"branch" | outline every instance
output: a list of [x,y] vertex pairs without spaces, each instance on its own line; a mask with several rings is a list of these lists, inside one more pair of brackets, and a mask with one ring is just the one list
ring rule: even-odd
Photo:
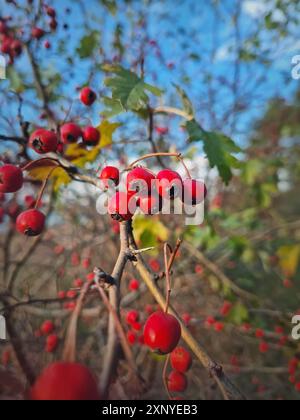
[[[242,394],[229,379],[225,374],[221,366],[215,363],[201,346],[199,345],[171,305],[169,308],[169,313],[173,314],[177,318],[181,325],[182,334],[182,338],[193,352],[201,363],[215,380],[224,396],[224,398],[232,400],[245,400],[245,398]],[[161,307],[163,310],[166,304],[165,299],[155,282],[151,273],[144,262],[142,257],[139,254],[136,259],[135,267],[148,287],[151,293]],[[134,249],[136,249],[135,241],[131,230],[129,234],[130,246]]]

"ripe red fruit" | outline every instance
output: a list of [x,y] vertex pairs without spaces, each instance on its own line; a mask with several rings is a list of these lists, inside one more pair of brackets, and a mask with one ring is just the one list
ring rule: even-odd
[[194,206],[202,202],[205,198],[207,194],[207,190],[205,184],[202,182],[197,180],[191,179],[187,179],[183,181],[183,193],[182,200],[184,204],[188,205],[192,205]]
[[56,13],[55,9],[51,8],[53,7],[46,6],[46,12],[49,17],[54,18],[56,17]]
[[88,269],[90,267],[91,263],[91,259],[89,258],[85,258],[82,262],[82,266],[84,269]]
[[133,345],[136,343],[137,336],[136,335],[133,331],[128,331],[127,334],[127,339],[130,344]]
[[89,126],[85,128],[83,132],[83,141],[86,145],[90,146],[94,146],[98,144],[100,140],[100,132],[95,128],[91,126]]
[[160,268],[160,264],[158,260],[156,259],[150,259],[149,261],[149,265],[152,270],[156,273],[158,273],[159,272],[161,267]]
[[256,338],[263,338],[265,335],[264,331],[260,329],[257,329],[255,333]]
[[64,291],[59,291],[58,294],[58,298],[61,299],[65,299],[66,297],[66,292]]
[[183,392],[186,390],[187,386],[187,379],[185,375],[181,373],[176,371],[173,371],[169,374],[168,379],[168,387],[169,391],[174,392]]
[[45,31],[42,29],[37,27],[33,27],[35,28],[32,28],[31,33],[32,38],[39,40],[40,39],[45,35]]
[[216,324],[216,319],[214,317],[208,316],[205,321],[205,325],[209,328]]
[[99,393],[97,388],[97,384],[92,374],[89,369],[82,365],[77,363],[57,362],[48,366],[37,379],[30,392],[30,400],[96,400],[100,399]]
[[298,393],[299,391],[300,393],[300,382],[298,382],[297,384],[296,382],[295,389]]
[[66,123],[60,128],[60,132],[62,141],[64,144],[73,143],[77,142],[82,136],[82,132],[81,128],[77,125],[73,123]]
[[139,289],[140,285],[139,281],[135,279],[132,279],[129,284],[129,290],[132,291],[137,291]]
[[162,202],[161,197],[155,194],[150,194],[152,195],[141,197],[140,197],[138,201],[138,205],[142,212],[146,215],[153,215],[157,214],[161,211],[162,207]]
[[74,287],[79,288],[81,288],[82,287],[84,283],[82,279],[78,278],[76,279],[75,279],[73,283]]
[[181,335],[181,327],[177,319],[173,315],[165,313],[161,311],[157,311],[152,314],[148,319],[145,324],[144,329],[144,341],[146,345],[152,349],[152,350],[161,354],[167,354],[173,351],[177,345],[180,339]]
[[51,48],[51,44],[47,39],[44,43],[44,47],[47,49],[50,49]]
[[89,272],[86,276],[86,280],[91,283],[94,282],[95,278],[95,275],[92,271],[90,274]]
[[137,331],[141,331],[142,329],[142,324],[139,322],[134,322],[133,324],[132,322],[132,326],[131,324],[133,330]]
[[220,310],[220,314],[224,317],[228,316],[231,311],[233,305],[230,302],[226,301],[225,301],[221,309]]
[[157,188],[160,195],[164,198],[169,199],[173,199],[179,196],[182,197],[183,184],[181,176],[177,172],[170,170],[161,170],[157,175]]
[[11,354],[9,350],[4,350],[1,357],[1,361],[3,366],[6,367],[7,367],[9,363],[11,358]]
[[71,260],[72,266],[74,266],[75,267],[80,265],[80,257],[78,253],[77,252],[73,252],[71,255]]
[[222,332],[224,329],[224,324],[221,322],[217,322],[214,324],[214,328],[216,332]]
[[76,298],[77,294],[77,292],[73,290],[69,290],[68,292],[67,290],[66,296],[67,298],[72,299]]
[[30,137],[29,142],[29,146],[37,152],[37,153],[42,154],[52,152],[56,152],[58,145],[58,138],[56,134],[54,132],[43,129],[39,129],[35,131],[34,131]]
[[57,347],[58,343],[58,338],[56,334],[51,334],[53,335],[49,335],[46,340],[46,345],[45,349],[47,353],[51,353],[55,351]]
[[23,184],[23,173],[21,169],[20,168],[10,164],[6,164],[1,167],[0,168],[0,192],[3,193],[12,193],[16,192],[22,188]]
[[188,313],[184,313],[182,316],[182,320],[184,321],[185,325],[188,325],[190,322],[192,318],[190,314]]
[[11,53],[13,57],[19,57],[21,55],[23,48],[23,47],[22,43],[18,40],[14,40],[11,42],[10,49]]
[[6,37],[5,37],[1,45],[1,49],[0,49],[3,54],[7,54],[11,53],[11,47],[13,40],[12,38]]
[[127,175],[127,190],[131,192],[138,192],[140,197],[145,194],[148,195],[148,193],[152,190],[150,189],[154,186],[155,178],[154,174],[147,169],[141,167],[137,167],[129,172]]
[[108,212],[114,220],[120,221],[126,221],[131,220],[135,212],[136,208],[136,202],[133,196],[123,192],[118,192],[109,200],[108,207]]
[[58,25],[58,24],[55,18],[51,19],[51,20],[49,24],[51,30],[54,31],[55,31]]
[[97,99],[97,95],[96,94],[91,88],[87,87],[86,87],[82,89],[80,95],[80,99],[83,104],[87,106],[91,106],[95,101]]
[[19,215],[16,221],[16,227],[19,232],[28,236],[36,236],[40,234],[43,230],[45,225],[45,215],[41,212],[39,210],[33,209],[32,210],[28,210],[24,212]]
[[126,322],[130,325],[136,322],[138,322],[139,319],[139,315],[138,311],[134,310],[131,310],[127,312],[126,317]]
[[34,208],[36,204],[36,200],[33,196],[29,195],[27,195],[26,197],[25,195],[24,201],[26,205],[27,208],[30,209]]
[[259,348],[260,353],[267,353],[269,350],[269,344],[263,341],[261,343],[260,341]]
[[177,371],[181,373],[183,373],[187,372],[190,368],[192,363],[192,359],[191,355],[185,348],[181,347],[176,347],[171,354],[170,360],[172,368]]
[[116,186],[119,185],[120,177],[120,173],[118,168],[110,166],[104,167],[100,175],[100,178],[103,182],[104,188],[108,188],[109,187],[109,183],[108,180],[110,180],[114,182]]
[[42,325],[40,329],[43,335],[47,335],[51,334],[54,330],[55,327],[52,321],[46,320]]

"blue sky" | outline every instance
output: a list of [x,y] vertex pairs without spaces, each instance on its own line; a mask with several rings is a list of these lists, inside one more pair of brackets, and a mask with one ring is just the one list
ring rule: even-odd
[[[261,46],[260,55],[266,51],[272,62],[268,67],[257,60],[240,64],[238,88],[241,93],[241,100],[246,109],[239,114],[230,112],[233,104],[232,90],[225,86],[234,82],[235,72],[235,52],[231,50],[235,45],[236,26],[231,23],[237,1],[241,3],[240,30],[240,44],[244,46],[244,41],[256,31],[261,20],[272,9],[275,17],[280,23],[285,17],[275,10],[273,1],[239,0],[223,0],[216,14],[210,1],[176,0],[153,1],[145,8],[145,1],[133,1],[129,7],[124,1],[118,1],[118,12],[114,17],[100,4],[100,0],[91,0],[84,2],[84,11],[78,1],[54,0],[50,4],[57,8],[60,28],[57,34],[48,38],[54,46],[50,52],[43,49],[42,45],[37,46],[36,51],[37,60],[48,73],[59,73],[64,80],[59,89],[59,94],[69,98],[78,98],[76,87],[86,83],[91,67],[91,60],[80,60],[76,55],[76,50],[84,33],[93,29],[100,30],[106,58],[111,60],[116,53],[112,47],[113,36],[117,23],[123,26],[123,40],[126,50],[122,65],[132,68],[132,64],[143,46],[146,58],[145,69],[147,81],[165,89],[164,102],[179,105],[172,83],[176,83],[184,87],[197,109],[197,116],[205,128],[220,129],[233,136],[240,144],[244,144],[255,119],[262,116],[268,100],[277,94],[289,99],[300,83],[291,79],[291,58],[300,51],[300,46],[290,24],[292,35],[283,41],[275,38],[267,31],[263,31],[260,36]],[[172,135],[180,141],[182,134],[178,129],[178,122],[171,123],[161,120],[157,124],[170,124]],[[100,92],[103,87],[103,75],[98,71],[93,77],[91,83]],[[28,61],[23,57],[17,64],[17,68],[27,77]],[[59,52],[58,45],[63,45],[66,52],[74,59],[71,65],[64,61],[64,55]],[[38,117],[30,106],[24,109],[26,119],[32,120]],[[11,8],[4,0],[0,0],[1,12],[4,15],[11,13]],[[137,130],[135,119],[126,125],[131,135],[135,135]],[[139,15],[144,11],[146,18],[146,28],[139,26]],[[94,125],[99,121],[100,104],[91,118]],[[83,111],[77,101],[73,108],[74,116]],[[147,33],[147,39],[157,42],[159,49],[148,43],[142,43]],[[6,101],[11,113],[15,111],[15,106],[9,97]],[[67,23],[71,26],[69,31],[62,30],[62,23]],[[228,121],[222,121],[222,117],[228,113],[230,117]],[[71,14],[66,14],[65,7],[71,7]],[[27,92],[28,99],[33,100],[32,93]],[[233,113],[236,117],[236,124],[231,121]],[[2,130],[8,131],[10,126],[2,126]]]

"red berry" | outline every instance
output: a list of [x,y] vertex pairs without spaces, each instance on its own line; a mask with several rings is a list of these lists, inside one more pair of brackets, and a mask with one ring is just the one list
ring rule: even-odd
[[86,280],[91,283],[94,282],[95,278],[95,273],[91,272],[92,273],[88,273],[86,276]]
[[10,361],[11,355],[11,354],[9,350],[4,350],[2,354],[1,361],[3,366],[6,367],[7,367]]
[[128,311],[126,315],[126,322],[130,325],[138,321],[139,319],[139,315],[138,311],[134,310],[130,310],[132,311]]
[[56,13],[55,9],[51,8],[53,7],[46,6],[46,12],[49,17],[54,18],[56,17]]
[[40,329],[43,335],[47,335],[51,334],[54,330],[55,326],[54,326],[53,322],[48,320],[43,323]]
[[183,392],[186,390],[187,386],[187,380],[185,375],[181,373],[176,371],[173,371],[169,374],[168,379],[168,387],[169,391],[174,392]]
[[10,47],[11,53],[13,57],[19,57],[21,55],[23,48],[23,47],[22,43],[18,40],[13,40],[11,43]]
[[0,168],[0,192],[3,193],[12,193],[16,192],[22,188],[23,184],[23,173],[21,169],[20,168],[10,164],[6,164],[1,167]]
[[127,334],[127,339],[130,344],[133,345],[136,343],[136,338],[137,340],[136,334],[132,331],[128,331]]
[[181,327],[177,319],[173,315],[165,313],[161,311],[157,311],[152,314],[148,319],[145,324],[144,329],[144,340],[146,345],[152,349],[152,350],[161,354],[167,354],[173,351],[177,345],[180,339],[181,335]]
[[66,292],[64,291],[59,291],[58,294],[58,298],[61,299],[65,299],[66,297]]
[[281,335],[284,333],[284,328],[280,326],[276,326],[275,329],[275,333]]
[[86,145],[90,146],[94,146],[98,144],[100,140],[100,131],[95,128],[91,126],[87,127],[86,127],[83,132],[83,140]]
[[56,362],[46,368],[36,381],[30,392],[30,400],[96,400],[100,399],[95,379],[89,369],[82,365],[77,363]]
[[100,175],[100,178],[103,182],[104,188],[108,188],[109,186],[108,180],[110,180],[114,182],[116,186],[119,185],[120,177],[120,173],[118,168],[110,166],[104,167]]
[[66,296],[67,298],[72,299],[76,298],[77,294],[77,292],[73,290],[69,290],[68,292],[67,290]]
[[222,332],[224,329],[224,324],[221,322],[217,322],[214,324],[214,328],[216,332]]
[[181,176],[177,172],[170,170],[163,170],[158,173],[157,177],[157,188],[160,195],[164,198],[169,199],[173,199],[179,196],[182,196],[183,184]]
[[56,152],[58,145],[58,138],[56,134],[54,132],[43,129],[39,129],[35,131],[34,131],[30,137],[29,142],[29,146],[37,152],[37,153],[42,154],[52,152]]
[[187,326],[190,322],[192,318],[190,314],[189,313],[185,313],[182,315],[182,319]]
[[81,128],[77,125],[73,123],[66,123],[60,128],[60,132],[62,141],[64,144],[73,143],[77,142],[82,136],[82,132]]
[[154,215],[159,213],[162,209],[162,202],[161,197],[155,194],[150,194],[152,195],[140,197],[138,201],[138,205],[142,212],[146,215]]
[[214,324],[215,326],[216,320],[214,317],[208,316],[205,321],[205,324],[208,328],[213,326]]
[[46,351],[47,353],[51,353],[55,351],[57,347],[58,343],[58,338],[56,334],[51,334],[53,335],[49,335],[46,340]]
[[91,259],[89,258],[85,258],[82,262],[82,266],[84,269],[88,269],[90,267],[91,263]]
[[195,266],[195,273],[197,274],[201,274],[199,275],[203,274],[204,269],[203,268],[202,266],[198,264],[198,265]]
[[45,35],[45,31],[42,29],[37,27],[33,27],[35,28],[32,28],[31,33],[32,38],[40,40],[38,39],[40,39]]
[[158,260],[156,259],[150,259],[149,261],[149,265],[152,270],[156,273],[158,273],[159,272],[161,267],[160,268],[160,264]]
[[289,382],[293,384],[297,383],[296,382],[296,377],[292,375],[289,377]]
[[32,210],[28,210],[24,212],[19,215],[16,221],[16,227],[19,232],[28,236],[37,236],[43,231],[45,224],[45,215],[41,212],[39,210],[33,209]]
[[263,338],[265,335],[264,331],[260,329],[257,329],[255,333],[256,338]]
[[64,246],[60,245],[57,245],[56,247],[55,245],[54,252],[56,255],[60,255],[64,253],[65,249]]
[[76,307],[76,302],[67,302],[64,304],[64,308],[70,311],[73,311]]
[[220,314],[224,317],[228,316],[231,311],[233,305],[229,302],[225,301],[221,309],[220,310]]
[[51,48],[51,44],[47,39],[44,43],[44,47],[47,49],[50,49]]
[[259,347],[259,351],[262,353],[267,353],[269,350],[269,344],[263,341],[261,343],[260,341]]
[[1,48],[2,49],[0,49],[3,54],[7,54],[11,53],[11,49],[12,43],[15,41],[11,38],[7,37],[2,41]]
[[182,199],[184,204],[188,205],[192,205],[194,206],[202,202],[205,198],[207,194],[207,190],[205,185],[203,182],[195,180],[190,179],[186,179],[183,183],[183,195]]
[[164,135],[168,134],[169,130],[168,127],[155,127],[156,132],[160,135]]
[[75,279],[73,283],[74,287],[79,288],[81,288],[82,287],[84,283],[82,279],[78,278],[79,279]]
[[190,368],[192,363],[192,359],[191,355],[185,348],[181,347],[176,347],[171,354],[170,360],[172,368],[177,371],[183,373],[187,372]]
[[131,192],[138,192],[140,197],[145,194],[148,195],[148,194],[154,186],[155,181],[155,177],[152,172],[145,168],[137,167],[129,172],[127,176],[127,190]]
[[298,393],[299,391],[300,393],[300,382],[298,382],[297,384],[296,382],[295,389]]
[[27,208],[30,209],[34,208],[36,204],[36,201],[34,197],[30,195],[26,195],[24,200]]
[[80,265],[80,257],[78,253],[77,252],[73,252],[71,256],[71,260],[72,266],[76,267]]
[[124,192],[118,192],[109,200],[108,207],[108,212],[114,220],[121,221],[126,221],[131,220],[135,212],[136,208],[136,201],[134,197]]
[[149,304],[148,303],[145,307],[145,312],[149,315],[151,315],[154,311],[153,306]]
[[86,87],[82,89],[80,95],[80,99],[83,104],[87,106],[90,106],[96,101],[97,97],[96,93],[90,88],[88,87]]
[[58,24],[55,18],[51,19],[51,20],[49,24],[51,30],[54,31],[55,31],[58,25]]
[[137,291],[139,289],[140,285],[138,280],[134,279],[132,279],[129,284],[129,290],[132,291]]

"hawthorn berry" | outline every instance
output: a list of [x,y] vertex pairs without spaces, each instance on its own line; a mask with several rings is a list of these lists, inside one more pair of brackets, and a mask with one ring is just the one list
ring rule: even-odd
[[147,320],[144,327],[144,341],[147,346],[152,350],[160,354],[167,354],[173,351],[177,345],[181,337],[181,327],[179,322],[173,315],[165,313],[161,311],[157,311],[152,314]]
[[85,128],[83,132],[83,141],[86,145],[91,146],[95,146],[99,143],[100,139],[100,131],[95,128],[91,126],[89,126]]
[[188,326],[192,318],[192,316],[188,313],[184,313],[182,316],[182,320],[183,320],[186,326]]
[[139,319],[139,315],[138,311],[134,310],[131,310],[127,312],[126,317],[126,322],[130,325],[136,322],[138,322]]
[[93,272],[89,273],[86,275],[86,280],[91,283],[94,282],[95,278],[95,273]]
[[266,342],[262,341],[261,343],[260,341],[259,348],[260,353],[267,353],[269,350],[269,344]]
[[127,334],[127,339],[129,343],[129,344],[134,345],[136,342],[137,338],[136,334],[132,331],[128,331]]
[[298,392],[300,392],[300,382],[299,382],[295,384],[295,390]]
[[257,329],[255,333],[256,338],[263,338],[265,335],[264,331],[261,329]]
[[214,328],[216,332],[222,332],[224,329],[224,324],[221,322],[217,322],[214,324]]
[[183,186],[183,182],[181,176],[176,172],[168,169],[160,171],[157,175],[157,189],[161,197],[168,199],[174,199],[179,196],[182,196]]
[[74,290],[69,290],[68,292],[67,290],[66,296],[67,298],[72,299],[76,298],[77,296],[77,292]]
[[49,320],[48,320],[44,322],[41,327],[40,330],[43,335],[47,335],[51,334],[54,330],[55,327],[53,322]]
[[19,215],[16,221],[16,227],[18,231],[22,234],[29,236],[38,236],[43,231],[45,224],[45,215],[37,209],[31,209],[33,210],[28,210],[24,212]]
[[20,168],[10,164],[6,164],[1,167],[0,168],[0,192],[3,193],[12,193],[16,192],[22,188],[23,184],[23,173],[21,169]]
[[1,356],[1,361],[3,366],[6,367],[7,367],[9,363],[11,358],[11,354],[9,350],[4,350]]
[[82,287],[84,283],[82,279],[78,278],[76,279],[75,279],[73,283],[74,287],[79,288],[81,288]]
[[83,365],[77,363],[55,362],[46,368],[37,379],[30,391],[30,400],[99,400],[100,396],[98,391],[97,384],[90,370]]
[[100,175],[100,179],[101,179],[105,188],[108,188],[109,186],[108,180],[109,182],[109,180],[113,181],[116,186],[120,185],[119,184],[120,178],[120,173],[118,168],[111,166],[106,166],[102,171]]
[[191,355],[185,348],[181,347],[176,347],[171,354],[170,359],[171,365],[173,369],[181,373],[183,373],[187,372],[190,368],[192,363],[192,359]]
[[80,95],[80,99],[83,104],[87,106],[91,106],[96,101],[97,97],[96,93],[90,88],[88,87],[86,87],[82,89]]
[[208,316],[205,321],[206,328],[207,327],[209,328],[216,324],[216,319],[214,317],[210,316]]
[[91,263],[91,259],[90,258],[87,258],[83,259],[82,263],[82,267],[85,269],[88,269],[90,267]]
[[46,344],[45,349],[47,353],[52,353],[56,350],[58,343],[58,336],[55,334],[51,334],[53,335],[48,335],[48,337],[46,339]]
[[168,382],[168,387],[169,391],[174,392],[183,392],[186,390],[187,386],[187,379],[185,375],[184,374],[174,370],[169,374],[167,384]]
[[54,18],[52,18],[49,24],[51,30],[54,31],[57,29],[58,24],[56,19]]
[[58,145],[58,138],[56,134],[54,132],[43,129],[39,129],[35,131],[34,131],[30,137],[29,142],[29,146],[39,154],[43,154],[51,152],[56,152]]
[[148,195],[154,185],[155,181],[155,177],[153,173],[148,170],[148,169],[140,167],[136,167],[127,174],[127,190],[130,192],[135,192],[139,193],[139,197],[140,197],[145,194]]
[[46,49],[50,49],[51,48],[51,44],[47,39],[44,43],[45,50]]
[[51,7],[50,6],[46,6],[46,13],[49,17],[54,18],[56,17],[56,13],[55,9],[54,9]]
[[77,141],[83,136],[81,128],[77,125],[73,123],[65,123],[60,129],[61,141],[65,144],[78,142]]
[[233,305],[232,304],[231,302],[225,301],[221,309],[220,308],[220,313],[223,317],[227,317],[230,313]]
[[36,203],[36,201],[34,197],[30,195],[26,195],[28,196],[25,196],[24,201],[26,205],[27,209],[33,209],[35,207]]
[[139,289],[140,285],[139,281],[135,279],[132,279],[129,284],[129,290],[132,291],[137,291]]
[[161,268],[160,263],[157,259],[153,259],[153,258],[149,260],[149,265],[153,272],[158,273],[159,272]]
[[192,179],[187,179],[183,181],[183,191],[182,200],[184,204],[188,205],[192,205],[194,206],[200,204],[205,198],[207,194],[207,190],[205,185],[203,182]]
[[35,28],[32,28],[31,33],[32,38],[39,40],[40,39],[45,35],[45,31],[42,29],[37,27],[33,27]]
[[11,53],[13,57],[19,57],[21,54],[23,50],[23,46],[21,42],[18,40],[14,40],[11,42],[10,49]]
[[148,196],[143,196],[138,199],[138,205],[142,212],[146,215],[154,215],[159,213],[162,209],[162,204],[163,206],[162,200],[160,196],[155,194],[152,194]]
[[108,207],[108,212],[114,220],[120,221],[126,221],[131,220],[135,212],[136,208],[136,202],[135,198],[131,195],[127,193],[123,192],[118,192],[109,200]]
[[59,291],[58,294],[58,298],[61,299],[65,299],[66,297],[66,292],[64,291]]

